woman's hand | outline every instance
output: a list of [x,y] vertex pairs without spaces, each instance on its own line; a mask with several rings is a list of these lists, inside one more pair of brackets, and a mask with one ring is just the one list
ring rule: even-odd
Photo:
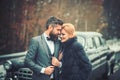
[[52,65],[58,67],[60,66],[60,62],[56,57],[52,57]]
[[63,56],[62,52],[60,52],[59,55],[58,59],[59,59],[60,62]]

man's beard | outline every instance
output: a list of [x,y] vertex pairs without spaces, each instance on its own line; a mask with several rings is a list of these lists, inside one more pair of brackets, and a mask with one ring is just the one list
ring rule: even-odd
[[51,40],[54,41],[58,39],[58,36],[54,34],[53,33],[52,31],[49,35]]

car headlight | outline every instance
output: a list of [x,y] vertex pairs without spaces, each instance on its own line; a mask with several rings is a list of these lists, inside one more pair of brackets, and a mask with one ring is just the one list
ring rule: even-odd
[[5,70],[3,65],[0,65],[0,80],[5,80],[6,74],[6,70]]
[[12,62],[9,60],[8,60],[3,64],[5,69],[8,70],[10,70],[12,67]]

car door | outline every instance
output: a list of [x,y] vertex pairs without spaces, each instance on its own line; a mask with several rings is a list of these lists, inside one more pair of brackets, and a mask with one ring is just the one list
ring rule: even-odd
[[95,45],[93,37],[87,37],[86,40],[86,45],[87,49],[86,52],[92,64],[93,70],[97,69],[99,67],[100,61],[99,57],[99,53],[96,53],[96,49],[97,50]]
[[[106,78],[107,74],[107,70],[108,71],[106,66],[107,64],[107,60],[106,60],[108,52],[108,48],[105,46],[106,45],[101,42],[101,38],[98,36],[94,37],[94,38],[96,46],[97,50],[96,48],[96,53],[99,54],[99,61],[100,59],[99,69],[98,73],[101,74],[101,78]],[[108,67],[108,69],[109,69],[109,68]]]
[[99,53],[96,52],[97,50],[94,40],[92,36],[88,36],[90,37],[86,37],[86,43],[85,41],[86,45],[86,52],[90,61],[91,61],[92,65],[92,73],[90,77],[89,76],[89,80],[97,80],[95,79],[99,78],[100,74],[101,76],[100,72],[100,68],[99,70],[100,64],[99,66],[100,62]]
[[95,45],[92,37],[82,36],[78,36],[77,39],[78,37],[78,42],[79,42],[83,45],[84,49],[85,50],[88,57],[92,64],[93,70],[97,69],[97,66],[98,68],[100,63],[99,54],[96,53],[96,46]]

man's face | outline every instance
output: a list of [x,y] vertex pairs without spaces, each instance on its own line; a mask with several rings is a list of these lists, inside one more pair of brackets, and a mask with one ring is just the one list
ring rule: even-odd
[[49,34],[51,38],[55,39],[53,40],[57,39],[60,34],[61,28],[63,26],[59,25],[55,25],[55,27],[52,27],[50,34]]

